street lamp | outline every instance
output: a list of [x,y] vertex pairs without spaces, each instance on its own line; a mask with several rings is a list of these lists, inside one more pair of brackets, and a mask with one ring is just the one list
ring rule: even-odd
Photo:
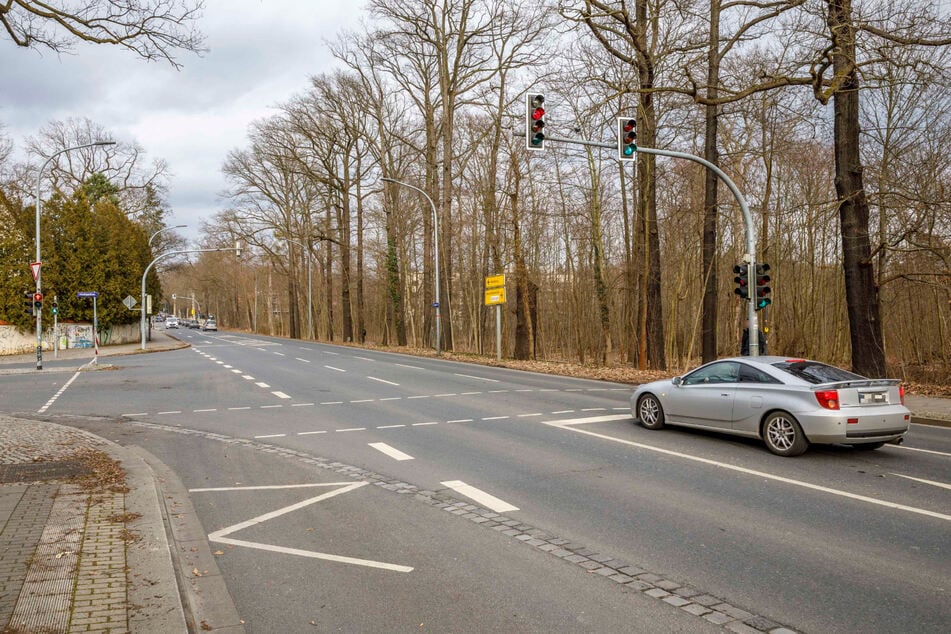
[[[116,141],[99,141],[66,148],[53,153],[43,164],[37,173],[35,193],[36,208],[35,213],[35,230],[36,296],[41,297],[41,251],[40,218],[42,204],[41,199],[40,184],[43,171],[58,155],[75,150],[98,146],[116,145]],[[42,370],[42,325],[41,308],[36,308],[36,335],[37,339],[36,354],[37,358],[36,365],[37,370]]]
[[440,356],[441,348],[440,300],[439,266],[438,227],[438,220],[435,206],[429,195],[423,190],[413,185],[394,179],[386,177],[381,177],[382,181],[404,186],[414,190],[423,195],[429,203],[432,210],[434,230],[435,284],[435,300],[434,305],[435,309],[436,335],[436,354]]
[[179,228],[186,228],[188,225],[182,224],[174,226],[162,228],[155,232],[151,235],[148,241],[148,245],[151,247],[153,239],[158,235],[163,232]]
[[297,244],[308,253],[308,312],[309,338],[314,340],[313,323],[312,296],[312,255],[309,249],[299,242],[285,237],[286,242]]
[[228,248],[196,249],[170,251],[156,256],[145,269],[141,281],[140,329],[141,335],[141,349],[146,350],[146,316],[145,311],[146,289],[146,278],[149,271],[159,260],[175,255],[192,253],[211,252],[235,251],[237,256],[240,257],[242,247],[239,241],[234,247]]

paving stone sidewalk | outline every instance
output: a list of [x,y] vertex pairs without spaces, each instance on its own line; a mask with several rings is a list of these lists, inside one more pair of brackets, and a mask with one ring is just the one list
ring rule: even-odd
[[[144,462],[126,450],[92,434],[48,422],[24,420],[0,416],[0,629],[4,634],[98,632],[183,632],[187,629],[152,476]],[[76,477],[95,472],[95,458],[119,461],[126,476],[120,483],[94,487],[82,486]]]

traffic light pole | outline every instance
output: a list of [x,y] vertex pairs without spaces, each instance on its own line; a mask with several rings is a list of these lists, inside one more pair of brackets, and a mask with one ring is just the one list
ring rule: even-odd
[[[636,152],[641,153],[658,155],[689,160],[703,165],[714,172],[727,186],[733,194],[739,205],[742,213],[746,231],[747,252],[744,260],[748,263],[751,274],[755,274],[756,268],[756,242],[755,229],[749,209],[745,199],[732,179],[716,165],[700,157],[691,154],[667,150],[637,146]],[[759,324],[752,295],[748,301],[749,341],[749,348],[750,356],[759,356]],[[545,135],[545,141],[558,142],[617,150],[619,143],[609,143]],[[513,131],[513,136],[525,136],[524,132]]]

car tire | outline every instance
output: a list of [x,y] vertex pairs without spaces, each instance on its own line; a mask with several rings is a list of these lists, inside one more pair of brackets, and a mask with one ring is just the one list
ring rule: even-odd
[[768,449],[773,453],[780,456],[789,457],[798,456],[805,452],[809,445],[808,441],[798,421],[789,413],[782,411],[778,411],[770,414],[764,421],[762,431],[762,438]]
[[639,399],[637,405],[637,415],[640,422],[645,428],[653,430],[663,429],[665,426],[665,417],[663,408],[657,397],[652,394],[646,394]]
[[875,442],[871,443],[867,443],[851,445],[854,449],[862,451],[869,451],[876,450],[884,446],[886,444],[883,442]]

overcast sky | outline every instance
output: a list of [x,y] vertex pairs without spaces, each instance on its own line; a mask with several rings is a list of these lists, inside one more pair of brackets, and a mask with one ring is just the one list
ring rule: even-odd
[[331,71],[337,66],[325,44],[343,30],[359,30],[363,0],[208,0],[199,24],[209,51],[201,56],[182,52],[175,56],[184,67],[178,72],[165,63],[144,61],[131,52],[112,46],[77,45],[70,56],[15,47],[5,34],[0,34],[0,120],[18,150],[49,121],[87,118],[104,127],[118,141],[138,143],[146,152],[147,160],[166,159],[171,173],[169,199],[173,214],[168,224],[189,224],[183,234],[196,238],[200,224],[226,205],[217,196],[226,185],[220,168],[229,150],[247,145],[246,129],[252,121],[274,114],[273,106],[306,89],[309,76]]

